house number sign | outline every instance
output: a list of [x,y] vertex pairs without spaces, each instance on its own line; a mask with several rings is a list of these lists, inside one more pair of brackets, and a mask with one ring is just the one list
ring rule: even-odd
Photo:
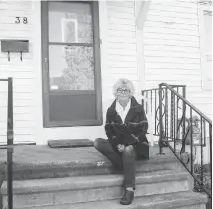
[[18,24],[22,24],[20,23],[24,24],[28,24],[28,20],[27,17],[16,17],[16,19],[15,23]]

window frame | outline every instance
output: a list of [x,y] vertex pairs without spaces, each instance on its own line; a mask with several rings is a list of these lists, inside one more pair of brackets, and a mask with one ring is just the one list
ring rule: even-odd
[[206,61],[206,56],[208,55],[206,51],[205,36],[205,29],[204,16],[204,12],[207,11],[213,12],[212,11],[212,6],[208,4],[198,4],[198,8],[199,26],[200,42],[200,46],[201,64],[201,86],[202,90],[211,91],[212,89],[212,82],[208,82],[205,77],[205,70],[207,62]]
[[[85,91],[64,91],[51,92],[49,88],[49,46],[52,44],[49,44],[49,32],[48,3],[51,1],[42,1],[41,4],[41,42],[42,56],[41,54],[42,60],[42,86],[43,108],[43,128],[61,127],[84,126],[99,126],[103,125],[102,108],[102,99],[101,76],[101,65],[100,48],[99,25],[99,5],[98,1],[71,1],[74,3],[91,3],[92,14],[93,34],[93,47],[94,69],[94,74],[95,72],[94,81],[95,87],[94,94],[96,94],[96,120],[89,120],[67,121],[50,121],[50,117],[49,112],[50,111],[49,104],[49,94],[66,94],[72,95],[85,93]],[[61,45],[71,45],[75,46],[80,45],[82,46],[84,44],[72,43],[73,44],[67,43],[63,43],[62,41]],[[88,94],[93,94],[92,91],[88,91]],[[64,3],[70,3],[65,1]]]

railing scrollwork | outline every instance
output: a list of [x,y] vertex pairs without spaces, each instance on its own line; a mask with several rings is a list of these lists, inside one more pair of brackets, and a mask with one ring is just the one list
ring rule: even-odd
[[150,108],[152,113],[152,123],[154,124],[155,130],[154,135],[159,137],[159,154],[163,154],[163,147],[169,147],[170,149],[193,177],[195,181],[196,191],[204,192],[209,196],[210,200],[212,199],[211,186],[212,179],[207,182],[206,178],[212,178],[212,149],[211,151],[212,141],[212,121],[205,115],[201,112],[186,99],[186,85],[169,85],[162,82],[157,89],[142,90],[142,95],[145,96],[148,101],[149,107],[144,107],[146,112],[146,108]]

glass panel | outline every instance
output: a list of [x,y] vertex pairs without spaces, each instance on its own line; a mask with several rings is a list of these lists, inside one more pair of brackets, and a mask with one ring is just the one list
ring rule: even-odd
[[77,46],[69,46],[49,45],[49,66],[50,88],[51,91],[64,90],[64,91],[71,90],[94,90],[94,68],[93,51],[93,47]]
[[49,5],[49,41],[51,42],[80,43],[93,43],[92,20],[91,9],[91,5],[90,3],[58,2],[50,2]]
[[97,118],[96,111],[96,95],[94,94],[89,94],[65,95],[61,94],[57,95],[50,95],[50,105],[49,107],[50,121],[73,121],[90,120],[94,120]]

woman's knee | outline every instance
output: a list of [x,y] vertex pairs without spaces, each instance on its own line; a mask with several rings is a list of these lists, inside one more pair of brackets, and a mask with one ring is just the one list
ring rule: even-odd
[[98,150],[100,150],[102,148],[103,142],[104,139],[100,138],[96,138],[98,139],[95,139],[94,143],[94,147]]
[[130,146],[125,147],[123,153],[126,155],[132,156],[136,156],[136,152],[134,147],[132,145],[128,145]]

